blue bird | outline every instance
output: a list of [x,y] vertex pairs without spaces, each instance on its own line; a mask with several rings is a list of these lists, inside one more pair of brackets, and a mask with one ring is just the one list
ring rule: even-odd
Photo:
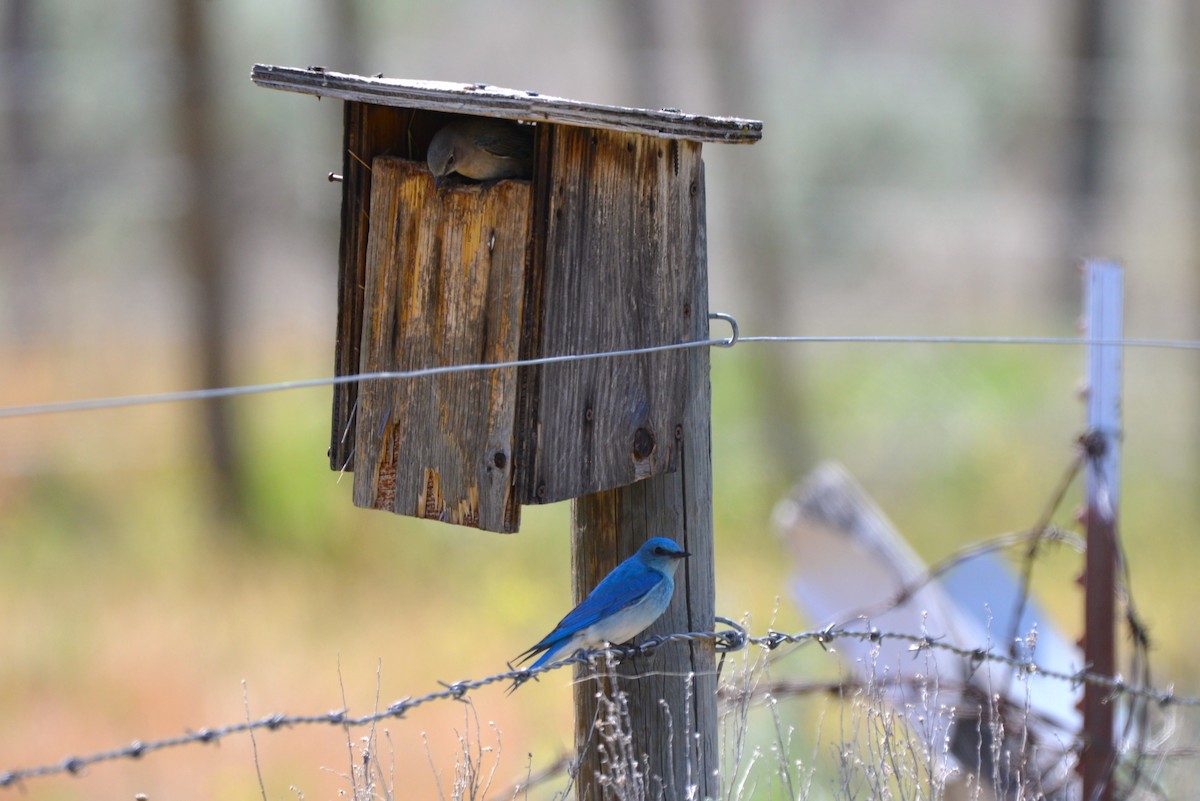
[[610,572],[581,603],[557,624],[553,631],[517,658],[517,665],[540,653],[540,657],[530,666],[530,670],[571,655],[580,649],[597,648],[607,643],[618,644],[626,642],[647,628],[664,613],[670,602],[674,587],[673,576],[681,560],[691,555],[670,538],[656,537],[649,540],[633,555]]

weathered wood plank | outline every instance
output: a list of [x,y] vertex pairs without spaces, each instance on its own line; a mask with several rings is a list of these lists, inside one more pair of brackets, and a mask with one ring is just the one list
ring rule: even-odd
[[[696,313],[692,298],[696,273],[697,201],[701,176],[700,144],[634,134],[560,126],[539,126],[539,189],[534,253],[522,349],[522,358],[608,351],[689,341]],[[520,502],[547,503],[620,486],[674,469],[686,397],[684,352],[672,352],[525,368],[521,398]]]
[[[376,156],[391,155],[420,161],[434,132],[450,118],[446,115],[352,102],[344,103],[343,175],[338,290],[338,315],[335,342],[335,374],[339,376],[354,374],[359,369],[367,250],[370,227],[371,163]],[[353,470],[358,385],[350,383],[334,386],[330,456],[331,470]]]
[[761,121],[736,118],[693,115],[674,110],[650,110],[583,102],[487,85],[377,78],[346,74],[323,69],[316,70],[257,64],[252,69],[252,82],[264,87],[372,104],[592,127],[700,142],[753,143],[762,137]]
[[[710,353],[707,348],[686,350],[687,370],[683,381],[687,402],[680,443],[680,470],[628,486],[579,498],[573,505],[573,589],[577,602],[614,567],[652,536],[670,536],[692,554],[676,573],[674,598],[666,613],[638,639],[683,631],[713,631],[715,598],[712,503]],[[712,642],[670,643],[650,655],[618,665],[615,681],[627,695],[633,742],[627,751],[647,760],[640,767],[644,775],[660,777],[669,798],[717,798],[720,792],[718,769],[715,650]],[[579,799],[607,798],[599,778],[609,767],[596,746],[600,738],[590,730],[597,720],[597,685],[579,668],[575,685],[576,743],[581,763],[576,777]],[[707,338],[707,293],[703,185],[701,173],[693,238],[687,243],[694,255],[686,261],[696,270],[690,301],[694,309],[688,334],[693,339]],[[605,680],[604,687],[611,694],[613,681]]]
[[[338,314],[335,341],[335,375],[353,375],[359,368],[362,324],[363,293],[369,225],[371,182],[370,164],[377,154],[406,154],[406,132],[412,116],[411,111],[347,102],[344,109],[341,228],[339,251]],[[334,386],[330,455],[330,465],[333,470],[352,470],[358,386],[352,383]]]
[[[506,180],[493,185],[460,185],[437,192],[425,166],[394,158],[376,158],[372,165],[371,229],[368,246],[361,372],[401,370],[438,365],[509,361],[517,359],[531,197],[530,183]],[[516,531],[519,513],[513,488],[516,368],[389,382],[370,382],[360,387],[354,498],[355,504],[501,532]]]

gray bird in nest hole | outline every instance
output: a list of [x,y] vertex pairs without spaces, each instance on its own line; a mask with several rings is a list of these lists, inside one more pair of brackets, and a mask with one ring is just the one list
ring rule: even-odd
[[508,178],[530,178],[532,170],[533,127],[499,119],[477,117],[455,120],[442,127],[433,137],[427,150],[427,164],[438,186],[447,175],[456,174],[471,179],[484,181]]

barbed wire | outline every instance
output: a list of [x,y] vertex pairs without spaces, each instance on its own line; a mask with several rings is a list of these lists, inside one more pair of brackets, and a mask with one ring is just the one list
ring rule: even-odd
[[1104,345],[1125,347],[1200,351],[1200,340],[1155,338],[1093,339],[1081,337],[850,335],[767,335],[741,336],[736,318],[724,313],[712,313],[709,318],[725,321],[732,329],[732,336],[644,347],[494,362],[436,366],[400,371],[385,371],[223,387],[48,402],[0,407],[0,419],[218,399],[348,384],[395,380],[408,380],[441,375],[498,370],[633,356],[703,347],[733,347],[740,343],[881,344],[989,345],[1013,346],[1018,345],[1054,346]]
[[365,726],[389,719],[401,719],[416,708],[440,700],[463,700],[469,693],[497,683],[511,682],[516,686],[555,670],[574,665],[594,665],[597,659],[610,656],[625,659],[650,655],[659,648],[674,642],[712,642],[717,653],[723,655],[756,645],[772,652],[785,645],[818,644],[824,649],[841,639],[851,639],[879,644],[888,640],[909,643],[908,651],[915,655],[928,650],[946,651],[966,659],[973,670],[988,661],[1008,665],[1024,676],[1037,676],[1069,682],[1074,688],[1089,683],[1107,688],[1113,695],[1139,698],[1165,706],[1200,707],[1200,697],[1176,695],[1173,690],[1130,685],[1118,677],[1099,675],[1086,670],[1069,673],[1040,666],[1033,659],[1022,659],[983,648],[962,647],[927,634],[879,631],[873,628],[853,629],[837,626],[789,634],[769,629],[765,635],[753,636],[732,620],[718,617],[717,622],[730,628],[718,631],[678,633],[651,637],[639,644],[576,652],[573,656],[535,668],[512,669],[480,678],[441,683],[442,689],[397,700],[385,709],[362,715],[351,715],[347,707],[314,714],[292,715],[279,713],[221,726],[190,730],[181,735],[154,740],[135,740],[127,745],[28,768],[11,769],[0,773],[0,788],[12,787],[28,780],[63,774],[78,775],[91,765],[125,759],[138,759],[153,752],[194,744],[211,744],[235,734],[277,730],[307,725]]

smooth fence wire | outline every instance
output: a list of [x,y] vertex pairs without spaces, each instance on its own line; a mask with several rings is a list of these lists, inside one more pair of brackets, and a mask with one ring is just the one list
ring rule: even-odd
[[1163,349],[1191,351],[1200,350],[1200,340],[1145,338],[1127,338],[1116,340],[1091,339],[1086,337],[848,335],[778,336],[741,336],[737,322],[730,314],[712,313],[709,318],[723,320],[731,326],[732,336],[645,347],[514,360],[501,362],[435,366],[403,371],[376,372],[276,382],[136,395],[116,396],[0,407],[0,419],[119,408],[168,403],[189,402],[365,382],[407,380],[458,373],[477,372],[624,357],[702,347],[732,347],[742,343],[775,344],[911,344],[1021,346],[1075,346],[1112,345],[1127,348]]
[[215,743],[234,734],[285,729],[305,725],[365,726],[389,719],[402,719],[412,709],[437,701],[462,700],[470,693],[496,683],[511,682],[518,686],[543,674],[572,665],[594,665],[599,658],[612,657],[623,659],[647,655],[665,645],[676,642],[712,642],[720,656],[756,645],[771,652],[785,645],[819,644],[822,648],[846,638],[877,643],[892,641],[909,643],[907,650],[915,655],[927,650],[941,650],[960,656],[976,667],[986,662],[1008,665],[1026,676],[1037,675],[1078,686],[1095,685],[1110,691],[1112,698],[1129,697],[1157,703],[1160,707],[1175,706],[1200,707],[1200,697],[1178,696],[1173,691],[1128,684],[1120,679],[1099,675],[1086,670],[1070,673],[1044,668],[1031,659],[1022,659],[983,648],[962,648],[926,634],[835,627],[792,633],[769,630],[765,635],[751,636],[741,626],[725,618],[716,618],[726,629],[709,632],[689,632],[651,637],[639,645],[581,651],[572,656],[537,668],[513,669],[480,678],[442,684],[442,689],[397,700],[385,709],[362,715],[352,715],[347,708],[312,714],[292,715],[279,713],[217,727],[204,727],[173,737],[154,740],[136,740],[127,745],[83,755],[71,756],[43,765],[0,772],[0,788],[20,785],[27,780],[63,774],[78,775],[88,766],[111,761],[140,758],[154,752],[187,745]]

